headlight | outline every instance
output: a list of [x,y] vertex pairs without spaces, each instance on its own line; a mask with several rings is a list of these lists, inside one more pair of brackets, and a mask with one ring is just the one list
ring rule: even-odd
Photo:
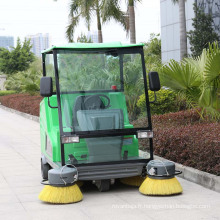
[[77,136],[71,136],[69,137],[62,137],[62,143],[65,143],[63,144],[68,143],[79,143],[79,137]]
[[137,133],[137,137],[140,138],[153,138],[153,131],[138,131]]

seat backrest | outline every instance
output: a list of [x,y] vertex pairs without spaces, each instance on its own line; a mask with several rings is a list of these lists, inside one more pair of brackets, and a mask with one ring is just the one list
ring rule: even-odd
[[[77,111],[77,119],[79,123],[80,130],[85,131],[105,130],[112,129],[123,129],[124,125],[123,111],[120,109],[101,109],[99,110],[81,110]],[[111,137],[89,138],[85,139],[87,144],[89,155],[89,162],[99,162],[116,161],[121,160],[121,150],[123,142],[123,136],[118,136],[116,137]]]
[[100,109],[98,110],[79,110],[77,113],[77,119],[79,123],[79,127],[80,127],[82,131],[90,131],[99,130],[116,129],[120,129],[124,127],[123,112],[121,109]]

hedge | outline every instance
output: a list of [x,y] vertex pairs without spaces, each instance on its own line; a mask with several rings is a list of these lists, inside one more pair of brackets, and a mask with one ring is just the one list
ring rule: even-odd
[[206,124],[201,124],[191,125],[180,127],[174,127],[167,129],[159,129],[155,132],[155,136],[154,140],[155,144],[155,154],[173,161],[207,172],[212,173],[216,175],[220,175],[220,132],[219,134],[220,127],[220,123],[208,123]]
[[[188,166],[207,172],[220,176],[220,123],[216,122],[210,122],[206,120],[201,121],[199,113],[195,110],[189,110],[187,111],[183,111],[161,115],[156,115],[152,117],[153,128],[154,132],[154,153],[157,155],[181,164]],[[135,125],[142,126],[147,123],[147,119],[143,118],[135,121]],[[143,139],[140,141],[140,145],[147,146],[147,141]]]

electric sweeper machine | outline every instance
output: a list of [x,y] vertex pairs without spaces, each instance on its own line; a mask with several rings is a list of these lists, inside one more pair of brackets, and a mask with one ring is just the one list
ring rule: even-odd
[[[71,203],[81,201],[83,196],[79,187],[86,181],[92,181],[101,192],[108,191],[114,182],[119,180],[123,183],[140,187],[139,191],[145,195],[166,195],[182,193],[182,188],[175,177],[176,173],[174,162],[153,160],[153,134],[148,93],[148,88],[154,92],[160,90],[160,84],[157,72],[146,73],[143,48],[144,44],[98,43],[72,43],[62,46],[54,46],[42,52],[43,74],[40,83],[40,94],[44,97],[40,104],[40,111],[41,157],[41,169],[44,187],[39,196],[40,200],[51,203]],[[145,94],[146,111],[141,114],[146,123],[141,127],[132,123],[138,113],[137,102],[141,94]],[[138,143],[140,139],[146,139],[144,146]]]

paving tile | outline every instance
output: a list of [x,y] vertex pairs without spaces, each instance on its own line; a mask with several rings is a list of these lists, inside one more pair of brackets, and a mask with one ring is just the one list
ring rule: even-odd
[[18,199],[22,204],[26,202],[39,202],[38,196],[39,194],[39,192],[35,192],[35,193],[22,194],[18,194],[17,197]]
[[141,212],[139,209],[129,208],[126,207],[130,207],[126,204],[122,204],[121,206],[117,206],[117,204],[109,205],[110,204],[101,203],[103,204],[98,204],[100,205],[86,207],[83,209],[85,213],[89,216],[90,219],[126,219],[124,220],[142,219],[146,220],[155,218],[151,217],[145,213]]
[[25,186],[38,186],[40,184],[41,178],[40,176],[33,175],[25,176],[27,175],[22,175],[18,176],[15,175],[11,176],[7,176],[5,177],[7,182],[11,188],[13,188]]
[[8,194],[6,195],[0,195],[0,207],[3,203],[6,204],[19,203],[19,201],[17,197],[13,194],[11,195],[12,194]]
[[0,176],[0,188],[8,188],[9,186],[6,180],[2,174]]
[[32,219],[30,215],[24,210],[22,211],[13,211],[9,213],[5,213],[1,214],[1,219],[4,220],[30,220]]
[[8,186],[6,187],[1,188],[0,186],[0,197],[6,195],[7,197],[7,195],[11,196],[14,195],[14,191]]
[[22,203],[16,202],[18,203],[1,203],[0,206],[0,217],[3,214],[10,214],[14,212],[21,211],[25,211],[24,207],[20,204]]
[[36,220],[54,220],[71,219],[88,220],[92,219],[87,216],[87,215],[82,212],[78,210],[77,211],[70,209],[63,209],[62,206],[58,206],[57,209],[55,209],[41,210],[37,212],[29,211],[28,212],[31,217],[31,219]]
[[36,198],[36,200],[35,201],[23,202],[22,201],[22,205],[26,211],[31,211],[35,212],[33,211],[50,210],[48,209],[55,210],[62,210],[64,206],[65,205],[55,204],[49,204],[42,202]]
[[43,186],[40,184],[36,186],[24,186],[13,188],[13,190],[16,195],[29,194],[40,193],[44,186]]

